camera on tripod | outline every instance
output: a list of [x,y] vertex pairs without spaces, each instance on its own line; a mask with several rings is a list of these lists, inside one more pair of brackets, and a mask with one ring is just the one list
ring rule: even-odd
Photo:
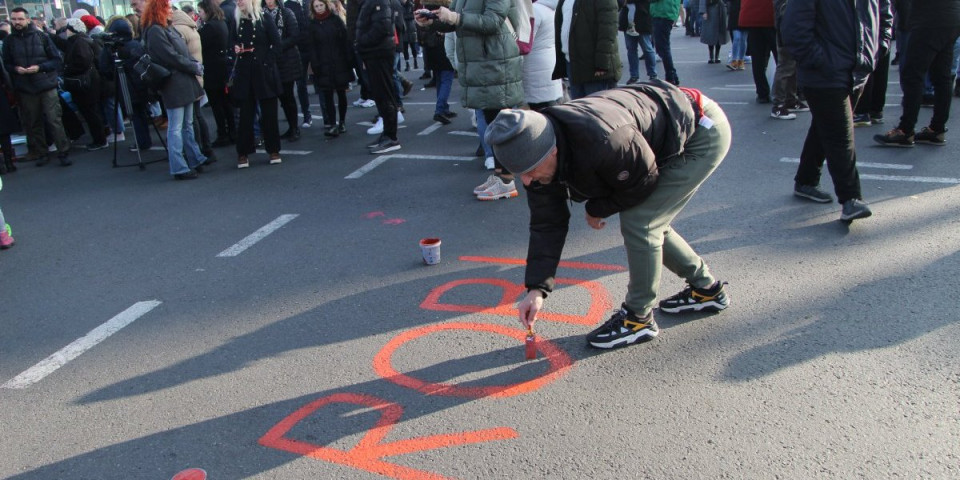
[[122,38],[117,36],[112,32],[103,32],[92,35],[91,38],[101,41],[105,47],[109,47],[114,51],[116,51],[124,45],[125,40]]

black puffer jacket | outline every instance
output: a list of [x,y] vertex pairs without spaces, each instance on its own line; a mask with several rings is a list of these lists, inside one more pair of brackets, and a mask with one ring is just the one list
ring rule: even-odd
[[910,29],[929,28],[956,27],[960,25],[960,0],[913,0],[912,6],[908,25]]
[[300,78],[302,66],[298,47],[300,28],[295,15],[290,9],[279,7],[271,12],[264,9],[263,13],[264,19],[273,18],[281,37],[281,47],[277,64],[282,84],[293,82]]
[[314,19],[310,22],[308,30],[310,41],[316,45],[324,46],[314,50],[314,56],[311,62],[316,87],[322,89],[345,89],[349,83],[354,80],[352,61],[352,48],[348,41],[346,27],[344,22],[337,14],[332,14],[322,19]]
[[548,292],[552,291],[556,270],[565,241],[570,216],[567,201],[586,202],[586,210],[591,216],[604,218],[641,204],[655,188],[659,167],[682,153],[684,145],[696,128],[696,114],[688,97],[677,88],[659,80],[605,91],[541,111],[551,122],[557,135],[558,169],[553,182],[547,185],[534,184],[526,188],[531,215],[530,234],[525,282],[528,289],[535,288]]
[[[3,42],[3,59],[5,67],[10,76],[15,91],[33,94],[43,92],[57,87],[58,70],[62,67],[62,57],[47,34],[40,31],[30,23],[24,30],[14,29]],[[16,73],[16,66],[28,67],[34,65],[39,66],[39,73],[23,75]]]
[[394,14],[391,0],[363,0],[356,22],[356,32],[355,36],[356,50],[362,58],[394,58],[396,44],[394,38],[395,33],[394,26]]

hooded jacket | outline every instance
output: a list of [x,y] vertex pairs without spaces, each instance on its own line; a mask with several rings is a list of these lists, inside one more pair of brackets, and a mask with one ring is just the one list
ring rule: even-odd
[[[190,57],[199,63],[203,63],[201,39],[197,27],[196,22],[187,14],[180,10],[174,10],[171,15],[170,20],[173,27],[184,38]],[[203,76],[198,76],[197,78],[201,85],[203,85]]]
[[527,55],[523,56],[523,77],[524,99],[527,103],[542,103],[559,100],[562,96],[562,86],[561,81],[552,78],[557,60],[555,38],[554,14],[559,0],[540,0],[533,3],[534,22],[533,33],[533,42],[531,50]]
[[[3,59],[5,67],[10,76],[15,91],[32,94],[43,92],[57,87],[58,70],[62,67],[62,57],[47,34],[40,31],[31,23],[22,30],[13,29],[12,33],[5,38],[3,45]],[[16,73],[16,66],[27,67],[36,65],[40,68],[37,73],[24,75]]]
[[839,2],[832,0],[789,1],[781,23],[780,34],[785,48],[794,56],[798,65],[798,82],[801,87],[854,89],[865,85],[868,76],[874,69],[880,50],[888,48],[892,33],[892,16],[888,0],[855,0]]
[[551,292],[569,225],[568,200],[585,203],[586,210],[591,216],[603,218],[640,205],[655,188],[659,167],[683,153],[685,144],[696,128],[696,115],[691,100],[679,89],[663,81],[650,81],[626,87],[607,90],[541,111],[553,125],[558,149],[558,164],[554,180],[546,185],[532,184],[526,188],[530,213],[530,234],[525,281],[526,288]]

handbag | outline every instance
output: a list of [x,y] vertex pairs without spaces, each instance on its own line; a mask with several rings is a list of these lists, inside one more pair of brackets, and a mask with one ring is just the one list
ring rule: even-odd
[[[133,66],[133,70],[137,77],[150,88],[154,90],[160,90],[172,74],[170,70],[156,63],[154,63],[148,53],[144,53]],[[144,43],[145,49],[147,48],[146,39],[146,32],[144,32]]]
[[515,40],[520,51],[520,55],[528,55],[532,49],[534,38],[534,28],[535,22],[532,4],[531,0],[514,0],[514,5],[516,8],[520,24],[515,28],[508,16],[505,20],[508,29]]
[[83,73],[77,76],[63,76],[63,89],[72,93],[85,91],[91,89],[93,82],[92,78],[93,72],[92,73],[93,67],[91,67]]

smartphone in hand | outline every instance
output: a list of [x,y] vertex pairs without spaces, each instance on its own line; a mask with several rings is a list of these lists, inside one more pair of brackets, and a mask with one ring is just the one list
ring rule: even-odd
[[415,10],[415,15],[424,18],[433,20],[437,20],[439,18],[436,12],[426,9],[421,9],[416,11]]

